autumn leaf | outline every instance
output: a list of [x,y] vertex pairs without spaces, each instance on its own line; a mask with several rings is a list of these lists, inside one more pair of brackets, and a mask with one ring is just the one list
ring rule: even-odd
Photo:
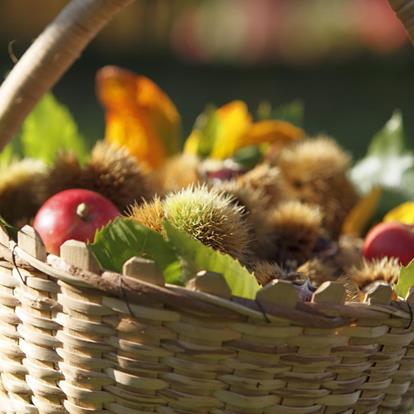
[[241,138],[250,130],[252,123],[252,118],[249,112],[246,104],[242,101],[233,101],[217,109],[217,114],[219,125],[216,138],[210,156],[211,158],[224,159],[232,156],[236,150],[241,147]]
[[97,94],[106,111],[106,129],[105,136],[106,140],[117,145],[125,147],[144,164],[151,168],[156,168],[162,165],[167,157],[178,152],[181,123],[178,111],[167,95],[150,79],[133,73],[127,70],[112,66],[108,66],[99,70],[97,74]]
[[265,121],[260,121],[253,124],[248,131],[241,139],[239,145],[241,147],[265,143],[272,144],[278,143],[282,146],[296,140],[304,138],[304,131],[300,128],[296,127],[292,124],[286,121],[278,120],[263,120]]
[[386,214],[383,221],[386,222],[396,221],[401,223],[410,225],[414,225],[414,202],[408,201],[396,207],[390,211]]
[[224,159],[232,157],[242,148],[255,146],[259,147],[263,144],[280,145],[281,147],[292,141],[303,138],[304,134],[303,130],[286,121],[281,120],[269,119],[254,122],[245,102],[237,100],[229,103],[217,109],[213,110],[209,108],[201,114],[197,121],[193,130],[186,142],[184,152],[202,157],[207,157],[217,159]]

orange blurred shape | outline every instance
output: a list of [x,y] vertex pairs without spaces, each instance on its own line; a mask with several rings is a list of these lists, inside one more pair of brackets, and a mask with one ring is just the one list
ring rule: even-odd
[[262,120],[264,121],[259,121],[253,124],[248,134],[243,141],[245,146],[263,143],[276,143],[285,144],[297,139],[301,139],[304,138],[304,131],[301,129],[286,121],[280,120]]
[[96,77],[98,97],[106,111],[106,125],[105,138],[108,142],[125,147],[145,165],[153,169],[162,165],[167,157],[178,152],[181,123],[180,116],[174,104],[164,92],[150,79],[127,70],[113,66],[106,66],[99,70]]

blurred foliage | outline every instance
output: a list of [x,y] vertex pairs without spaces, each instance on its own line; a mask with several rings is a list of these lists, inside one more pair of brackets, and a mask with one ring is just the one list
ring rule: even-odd
[[[110,49],[117,54],[132,51],[137,48],[156,54],[164,54],[167,50],[189,61],[210,62],[220,61],[246,63],[281,61],[299,63],[316,61],[329,57],[346,57],[362,49],[369,49],[379,53],[386,53],[400,47],[406,40],[401,26],[385,0],[254,0],[140,0],[132,4],[100,34],[94,47],[105,53]],[[30,40],[66,2],[53,0],[39,0],[36,4],[31,0],[3,0],[0,4],[0,15],[13,17],[1,21],[0,36],[14,36],[18,27],[19,39]]]
[[[95,72],[106,64],[116,64],[150,77],[172,98],[183,118],[184,137],[189,133],[196,117],[208,103],[220,106],[234,99],[242,99],[253,109],[266,99],[274,107],[299,98],[305,105],[303,127],[311,133],[324,132],[331,134],[358,157],[362,155],[371,136],[387,120],[394,109],[400,107],[405,118],[408,137],[414,128],[414,110],[408,90],[414,86],[413,76],[414,55],[407,44],[403,30],[385,0],[137,0],[103,30],[56,87],[55,92],[59,100],[68,105],[80,126],[81,131],[91,142],[104,135],[104,117],[95,95]],[[12,40],[12,54],[19,58],[37,35],[68,1],[60,0],[0,0],[0,76],[5,74],[14,66],[9,54],[9,44]]]

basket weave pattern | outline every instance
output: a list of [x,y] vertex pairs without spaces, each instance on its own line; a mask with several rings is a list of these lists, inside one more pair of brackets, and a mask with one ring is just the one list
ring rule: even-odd
[[[408,413],[414,398],[414,331],[410,309],[411,294],[406,302],[392,303],[389,289],[382,285],[367,298],[367,303],[341,305],[342,292],[337,284],[329,283],[317,291],[310,305],[297,302],[291,284],[276,284],[262,294],[263,303],[221,298],[215,295],[172,287],[158,287],[135,279],[135,286],[153,287],[156,291],[144,297],[131,291],[127,276],[111,274],[107,278],[118,283],[118,295],[108,296],[106,287],[93,286],[79,275],[90,275],[94,265],[85,248],[84,256],[66,251],[62,260],[53,256],[47,258],[41,242],[34,233],[25,229],[16,246],[1,233],[0,292],[0,413],[48,414],[55,413],[85,414],[89,413],[138,414],[153,412],[164,414],[209,413],[213,414]],[[167,304],[157,289],[178,298],[174,305]]]

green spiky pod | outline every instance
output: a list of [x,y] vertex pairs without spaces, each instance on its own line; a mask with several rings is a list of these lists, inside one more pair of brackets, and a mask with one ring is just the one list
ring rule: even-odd
[[290,196],[308,203],[318,205],[324,213],[323,225],[332,237],[338,237],[344,220],[358,200],[358,196],[354,187],[347,177],[347,172],[351,159],[338,145],[334,140],[322,136],[314,139],[308,139],[287,147],[282,150],[276,161],[286,182],[288,192]]
[[167,195],[163,203],[165,217],[169,220],[172,225],[187,232],[195,238],[207,245],[222,252],[226,253],[244,262],[248,256],[250,239],[248,225],[244,217],[243,208],[236,205],[231,197],[220,192],[214,189],[209,189],[204,185],[200,186],[192,187]]
[[17,227],[30,223],[43,202],[43,194],[44,182],[47,176],[47,167],[42,162],[37,160],[25,159],[25,160],[13,162],[11,165],[1,171],[0,184],[0,215],[9,223]]

